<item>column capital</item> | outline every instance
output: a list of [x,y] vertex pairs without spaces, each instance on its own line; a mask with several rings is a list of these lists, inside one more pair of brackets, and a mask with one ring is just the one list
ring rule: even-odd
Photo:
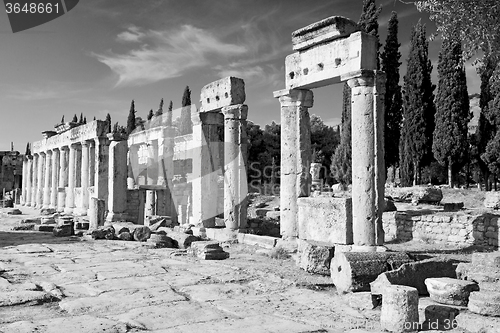
[[90,145],[89,141],[85,141],[87,140],[81,142],[81,144],[82,148],[86,148],[90,146]]
[[351,88],[359,86],[372,86],[377,85],[377,90],[381,91],[382,87],[384,87],[383,90],[385,91],[386,74],[382,71],[372,70],[359,70],[361,71],[352,72],[345,75],[340,79],[347,82]]
[[55,152],[61,150],[59,149],[61,148],[57,147],[50,150],[53,152]]
[[301,106],[309,108],[313,106],[313,92],[308,89],[282,89],[284,90],[275,91],[273,97],[278,98],[282,106]]
[[229,119],[240,120],[245,120],[247,119],[248,111],[248,106],[244,104],[239,104],[235,105],[232,105],[223,107],[221,110],[225,120]]
[[63,151],[67,152],[69,150],[69,146],[63,146],[59,148],[61,150],[59,151]]

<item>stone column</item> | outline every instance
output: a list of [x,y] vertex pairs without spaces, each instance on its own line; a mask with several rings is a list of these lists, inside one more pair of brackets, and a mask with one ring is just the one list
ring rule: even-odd
[[91,140],[86,142],[89,144],[89,168],[88,172],[89,182],[89,186],[94,186],[95,178],[94,180],[95,170],[95,141]]
[[51,187],[51,170],[52,154],[52,150],[51,152],[50,150],[46,152],[45,162],[44,177],[43,199],[43,208],[48,208],[50,207]]
[[213,112],[197,112],[192,115],[193,129],[193,159],[192,166],[193,170],[192,191],[192,200],[193,204],[192,209],[193,223],[197,225],[202,225],[205,227],[215,227],[215,217],[221,212],[217,212],[218,172],[221,168],[220,157],[220,145],[222,144],[219,133],[219,129],[224,125],[224,114]]
[[88,188],[90,184],[89,181],[89,142],[83,141],[81,144],[81,198],[80,209],[79,214],[83,216],[87,215],[87,211],[89,206],[89,195]]
[[241,180],[241,168],[246,169],[244,156],[242,153],[242,134],[245,129],[244,125],[248,112],[248,106],[240,104],[221,108],[224,115],[224,217],[226,228],[232,230],[244,229],[247,225],[246,220],[246,215],[242,214],[247,211],[244,207],[247,203],[247,181],[246,176]]
[[133,165],[138,165],[138,145],[134,144],[135,145],[130,145],[128,155],[128,167],[127,184],[127,188],[130,189],[135,189],[138,184],[138,175],[134,174],[135,169],[134,171]]
[[31,197],[30,206],[35,207],[36,205],[37,192],[38,186],[38,182],[37,178],[38,174],[38,161],[40,157],[38,153],[37,153],[33,155],[32,166],[32,176],[31,193]]
[[[95,138],[95,162],[94,185],[94,197],[98,199],[107,201],[108,197],[108,183],[109,151],[109,140],[103,137]],[[105,205],[105,210],[107,210],[107,202]]]
[[26,186],[26,198],[25,203],[27,206],[31,206],[32,196],[32,172],[33,160],[33,156],[27,156],[27,163],[26,180],[22,182],[27,185]]
[[66,204],[66,188],[68,185],[68,167],[67,163],[68,151],[69,148],[66,146],[60,148],[59,165],[59,172],[58,189],[57,210],[61,212],[64,211]]
[[381,88],[384,84],[384,75],[372,73],[372,75],[360,76],[349,80],[348,83],[352,90],[352,111],[351,115],[352,141],[352,199],[353,221],[353,241],[355,246],[374,250],[376,245],[382,245],[384,237],[382,226],[382,215],[384,207],[384,183],[385,179],[384,152],[384,109],[383,104],[384,92]]
[[153,190],[146,190],[145,208],[145,212],[144,225],[150,226],[150,217],[155,214],[155,191]]
[[147,174],[146,185],[156,185],[158,180],[158,144],[157,140],[152,140],[147,142],[148,151],[147,168]]
[[27,161],[27,156],[24,156],[23,158],[22,177],[22,183],[21,198],[20,203],[21,205],[25,205],[26,203],[26,185]]
[[108,134],[108,138],[111,136],[112,140],[109,147],[109,165],[108,172],[109,170],[108,191],[108,214],[106,218],[107,221],[120,221],[126,219],[127,197],[127,152],[128,148],[127,141],[123,140],[115,140],[112,134]]
[[40,209],[42,208],[43,200],[44,173],[45,157],[45,153],[39,153],[38,163],[37,170],[37,181],[36,202],[36,207]]
[[58,150],[57,148],[52,150],[52,162],[51,185],[50,208],[57,209],[58,203],[58,179],[59,175],[58,175],[60,158],[59,149]]
[[284,241],[290,241],[293,248],[298,235],[298,222],[297,218],[298,212],[297,198],[300,197],[308,196],[310,192],[311,181],[309,172],[311,160],[310,121],[308,109],[313,106],[313,94],[311,90],[299,89],[283,90],[274,92],[274,97],[279,98],[281,106],[281,157],[280,180],[280,231]]
[[76,156],[77,144],[71,144],[69,148],[68,174],[68,186],[66,196],[66,202],[64,212],[68,214],[72,214],[75,208],[74,195],[76,175]]

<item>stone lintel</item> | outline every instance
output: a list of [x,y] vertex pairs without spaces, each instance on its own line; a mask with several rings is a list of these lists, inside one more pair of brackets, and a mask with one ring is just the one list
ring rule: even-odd
[[243,80],[239,78],[229,76],[225,78],[215,81],[203,87],[201,91],[200,98],[201,110],[204,112],[216,110],[226,106],[239,104],[243,104],[246,98],[245,91],[245,85]]
[[353,21],[347,18],[340,16],[332,16],[297,30],[292,33],[292,40],[293,50],[303,50],[318,44],[323,43],[337,39],[346,37],[359,30],[359,26]]
[[377,40],[374,36],[358,31],[346,38],[330,41],[287,56],[285,60],[285,87],[289,89],[310,89],[329,85],[341,82],[343,76],[349,73],[364,70],[377,70],[377,64],[376,58],[377,50]]
[[221,110],[224,116],[224,119],[247,120],[248,110],[248,106],[243,104],[238,104],[240,105],[234,105],[223,107],[222,110]]
[[306,89],[282,89],[284,90],[275,91],[273,95],[275,98],[279,98],[280,102],[283,106],[292,106],[290,105],[307,107],[309,108],[313,106],[313,91]]

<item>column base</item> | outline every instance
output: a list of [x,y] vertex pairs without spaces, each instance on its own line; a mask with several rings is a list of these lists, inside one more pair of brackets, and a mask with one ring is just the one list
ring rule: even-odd
[[352,245],[351,248],[350,252],[384,252],[388,251],[387,247],[383,246],[379,246],[373,245],[374,246],[366,245]]

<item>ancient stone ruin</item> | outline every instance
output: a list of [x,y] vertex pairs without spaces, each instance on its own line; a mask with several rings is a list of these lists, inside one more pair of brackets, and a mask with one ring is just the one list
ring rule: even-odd
[[[331,17],[298,30],[291,34],[293,47],[296,52],[286,57],[285,64],[285,89],[274,92],[274,96],[279,99],[281,106],[281,213],[280,217],[282,238],[292,247],[296,247],[297,240],[316,241],[347,245],[352,244],[359,251],[375,251],[377,246],[383,244],[382,214],[384,205],[384,104],[385,74],[377,70],[376,52],[377,48],[377,38],[360,31],[356,23],[343,17]],[[352,177],[353,183],[352,198],[310,198],[311,176],[309,172],[311,161],[311,150],[309,109],[313,106],[313,89],[341,82],[348,82],[352,90],[352,128],[353,136]]]
[[107,133],[107,123],[98,120],[76,127],[65,128],[60,134],[53,133],[42,140],[33,143],[32,156],[26,156],[23,162],[24,184],[22,190],[22,204],[39,208],[51,209],[78,216],[87,216],[92,230],[106,222],[125,221],[148,225],[154,216],[168,216],[173,223],[188,224],[207,227],[215,227],[215,218],[223,215],[228,237],[235,238],[238,230],[246,228],[247,187],[246,178],[246,122],[248,107],[244,104],[245,92],[243,80],[231,76],[204,86],[201,92],[201,107],[199,111],[192,113],[193,133],[176,137],[171,118],[165,115],[143,130],[134,132],[127,138],[115,133]]

